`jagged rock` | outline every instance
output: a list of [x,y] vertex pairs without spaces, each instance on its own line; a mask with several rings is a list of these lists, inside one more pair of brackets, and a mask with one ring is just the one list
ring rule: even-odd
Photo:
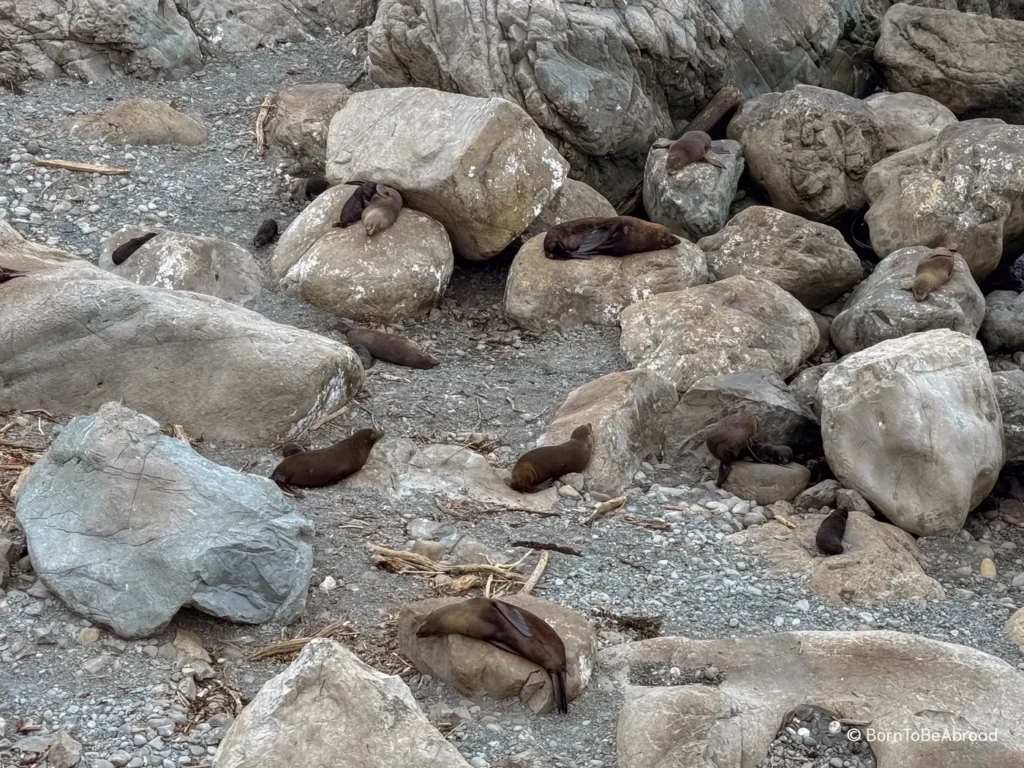
[[834,367],[836,363],[824,363],[803,370],[789,382],[789,389],[801,403],[805,405],[820,422],[820,401],[818,397],[818,386],[822,378]]
[[991,293],[985,297],[986,306],[980,336],[987,350],[993,352],[1006,349],[1012,351],[1024,350],[1024,294],[1019,294],[1014,291],[1004,291],[1000,290]]
[[260,294],[262,272],[250,253],[243,248],[228,241],[190,234],[157,230],[157,236],[144,243],[120,265],[114,265],[111,255],[116,248],[133,238],[154,231],[130,225],[118,230],[104,242],[98,260],[99,267],[140,285],[207,294],[242,306]]
[[797,510],[805,510],[813,508],[834,507],[836,503],[837,494],[842,485],[836,480],[824,480],[802,492],[793,502],[794,506]]
[[[535,714],[550,712],[556,707],[548,673],[534,663],[479,640],[460,635],[420,638],[415,634],[429,613],[464,598],[432,598],[405,605],[399,614],[398,631],[401,652],[422,672],[450,684],[466,697],[487,696],[494,699],[504,699],[516,696]],[[567,663],[566,686],[569,702],[578,697],[589,682],[593,671],[597,647],[595,631],[584,617],[562,606],[527,595],[513,595],[502,600],[532,612],[555,629],[565,646]]]
[[319,83],[294,86],[280,90],[272,97],[272,109],[265,126],[268,149],[283,161],[282,171],[292,174],[322,175],[325,171],[327,136],[329,124],[334,114],[346,104],[352,92],[347,87],[339,83]]
[[521,235],[523,243],[538,235],[545,233],[555,225],[580,218],[597,217],[612,217],[617,215],[614,207],[602,194],[585,183],[567,177],[553,199],[546,204],[540,213]]
[[702,239],[698,244],[707,259],[709,269],[718,280],[738,275],[764,278],[780,286],[809,308],[820,308],[834,301],[856,285],[862,279],[863,271],[859,257],[848,245],[839,231],[829,226],[804,219],[799,216],[765,206],[753,206],[736,215],[721,232]]
[[931,248],[919,246],[899,250],[884,258],[848,298],[841,313],[834,319],[830,330],[832,341],[841,354],[845,355],[868,348],[882,341],[897,338],[918,332],[946,328],[972,337],[976,335],[985,316],[985,299],[971,275],[967,262],[958,254],[954,254],[954,269],[949,281],[922,301],[917,301],[911,292],[917,267],[920,261],[931,253]]
[[1024,460],[1024,370],[993,372],[993,379],[999,408],[1001,412],[1006,463],[1021,464]]
[[116,403],[108,403],[92,416],[74,418],[61,432],[47,453],[35,464],[18,497],[16,509],[39,578],[72,610],[126,638],[145,637],[161,630],[182,606],[193,607],[218,617],[246,623],[287,622],[302,614],[312,566],[312,527],[269,479],[241,473],[206,460],[182,441],[161,434],[159,423]]
[[682,394],[703,376],[761,369],[773,370],[782,377],[792,375],[818,344],[819,332],[812,316],[796,299],[773,283],[763,279],[736,276],[711,284],[661,294],[628,306],[620,315],[621,330],[620,345],[627,360],[633,366],[651,369],[671,380]]
[[618,326],[621,311],[632,304],[658,294],[680,290],[707,282],[707,269],[704,257],[699,248],[685,241],[669,249],[634,254],[624,257],[598,255],[589,260],[548,260],[543,251],[544,234],[539,234],[525,244],[516,255],[507,278],[504,300],[506,318],[518,326],[535,331],[553,329],[566,330],[582,324]]
[[297,758],[296,745],[301,745],[302,764],[345,766],[349,768],[379,768],[383,766],[406,766],[420,768],[469,768],[457,750],[427,721],[405,683],[398,677],[385,674],[367,665],[336,640],[317,638],[310,641],[291,665],[267,682],[231,725],[213,760],[213,768],[294,768]]
[[993,18],[951,10],[924,8],[899,3],[893,5],[884,16],[874,56],[884,69],[890,89],[924,94],[942,103],[958,115],[972,117],[997,117],[1012,122],[1024,121],[1024,75],[1017,64],[1024,56],[1024,22]]
[[779,501],[792,501],[805,490],[810,479],[810,471],[802,465],[794,462],[783,465],[761,463],[750,460],[742,460],[734,463],[723,488],[739,498],[751,500],[760,505],[769,505]]
[[899,249],[924,244],[947,247],[958,252],[966,259],[976,280],[980,281],[994,270],[1006,250],[1011,252],[1015,240],[1024,234],[1024,126],[1005,125],[994,120],[970,120],[943,129],[935,139],[882,160],[870,170],[864,185],[871,206],[866,216],[873,249],[881,258]]
[[955,10],[1001,18],[1024,20],[1024,7],[1019,0],[912,0],[908,4],[922,7]]
[[329,181],[370,180],[394,186],[402,194],[407,206],[429,215],[445,226],[456,252],[470,260],[484,260],[499,253],[531,224],[562,187],[569,166],[527,114],[513,103],[499,98],[478,98],[423,88],[388,88],[355,93],[329,123],[326,175]]
[[45,763],[49,768],[76,768],[79,764],[83,751],[82,745],[70,736],[67,731],[61,729],[55,736],[55,741],[46,752]]
[[745,166],[741,146],[735,141],[720,142],[720,149],[728,150],[728,154],[716,154],[715,158],[725,166],[721,169],[704,162],[694,163],[673,174],[666,169],[667,146],[654,145],[649,152],[644,173],[643,198],[645,208],[652,221],[665,225],[676,234],[693,242],[719,231],[728,221],[730,208]]
[[870,168],[883,157],[886,144],[885,126],[862,101],[835,91],[808,85],[800,85],[783,93],[770,93],[745,102],[728,126],[728,137],[741,142],[751,175],[769,194],[773,207],[816,221],[825,221],[845,212],[858,210],[867,203],[862,183]]
[[150,99],[139,99],[124,102],[95,115],[82,115],[72,121],[71,134],[86,139],[99,139],[113,145],[131,145],[136,146],[170,144],[188,146],[202,145],[208,136],[204,125],[185,115],[167,103]]
[[678,396],[674,386],[658,374],[643,369],[609,374],[573,390],[556,413],[550,426],[537,441],[538,446],[556,444],[568,440],[576,426],[591,423],[595,437],[593,454],[584,475],[587,489],[612,496],[617,495],[627,487],[646,456],[660,453],[665,437],[665,418],[677,404]]
[[957,122],[956,116],[940,102],[921,94],[905,92],[899,93],[881,92],[872,95],[864,100],[865,105],[871,110],[883,125],[886,136],[885,154],[889,155],[918,145],[936,137],[942,129]]
[[822,412],[822,430],[825,453],[834,475],[844,486],[857,491],[896,525],[918,535],[949,535],[958,531],[969,513],[992,489],[1003,464],[1002,423],[992,376],[980,342],[951,330],[935,330],[886,341],[842,359],[819,383]]

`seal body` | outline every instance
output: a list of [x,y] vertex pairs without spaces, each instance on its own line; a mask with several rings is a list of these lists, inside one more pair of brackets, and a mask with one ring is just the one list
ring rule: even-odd
[[253,239],[253,244],[255,248],[260,248],[276,240],[278,233],[278,224],[273,218],[264,220],[258,229]]
[[835,555],[842,554],[844,550],[842,543],[848,517],[848,510],[836,510],[830,513],[823,521],[816,534],[815,541],[817,548],[826,555]]
[[318,196],[330,188],[331,184],[324,179],[319,177],[312,177],[307,179],[304,184],[304,192],[305,198],[309,201],[315,200]]
[[158,235],[154,232],[149,232],[135,238],[128,240],[113,251],[111,257],[114,265],[120,265],[125,261],[144,244]]
[[713,155],[726,153],[713,147],[710,135],[703,131],[690,131],[685,133],[678,139],[669,145],[665,168],[670,172],[677,172],[694,163],[703,161],[719,168],[724,168],[724,164]]
[[403,204],[403,200],[400,193],[392,187],[377,183],[375,193],[362,212],[361,217],[367,236],[371,237],[391,227],[397,219]]
[[360,220],[364,209],[370,202],[376,191],[377,184],[373,182],[362,182],[360,186],[343,205],[338,222],[333,226],[345,228]]
[[945,248],[936,248],[927,256],[922,259],[917,266],[913,285],[911,291],[916,301],[923,301],[933,292],[937,290],[947,283],[951,277],[954,266],[953,252]]
[[544,669],[549,674],[558,713],[568,713],[568,702],[566,684],[566,671],[567,663],[564,643],[552,627],[533,613],[505,602],[482,597],[468,599],[438,609],[429,613],[416,633],[417,637],[426,637],[459,634],[489,643],[503,650],[523,657]]
[[539,487],[566,474],[581,472],[586,469],[592,455],[594,442],[592,425],[587,424],[575,428],[568,441],[555,445],[536,448],[528,452],[519,458],[513,468],[509,487],[519,492],[539,491]]
[[303,452],[307,449],[299,443],[291,442],[281,445],[281,453],[283,457],[288,457]]
[[440,362],[423,351],[413,343],[395,335],[367,329],[351,329],[346,332],[346,340],[353,348],[360,346],[364,347],[374,359],[399,365],[420,369],[429,369],[437,366]]
[[717,484],[720,488],[727,478],[733,462],[750,449],[750,443],[757,430],[758,425],[756,417],[746,413],[741,413],[721,420],[712,429],[706,441],[706,446],[710,452],[720,463]]
[[624,256],[642,252],[672,248],[682,241],[665,226],[629,216],[610,217],[588,217],[565,222],[552,227],[546,234],[544,240],[544,253],[547,258],[556,260],[575,259],[589,259],[594,255]]
[[368,369],[372,367],[375,361],[372,355],[367,348],[367,347],[361,344],[350,345],[353,350],[358,356],[364,369]]
[[794,451],[789,446],[781,445],[762,445],[751,440],[750,447],[751,452],[756,459],[764,463],[783,465],[793,462],[794,458]]
[[366,462],[373,446],[384,434],[377,429],[364,429],[358,431],[348,438],[329,447],[316,450],[300,450],[286,457],[280,462],[271,475],[272,480],[282,485],[306,487],[322,487],[338,482],[360,470]]
[[0,267],[0,283],[3,283],[15,278],[26,276],[27,273],[24,272]]

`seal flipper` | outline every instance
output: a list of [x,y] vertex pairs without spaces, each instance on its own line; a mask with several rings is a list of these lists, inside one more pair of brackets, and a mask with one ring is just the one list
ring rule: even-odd
[[26,272],[4,268],[0,268],[0,283],[19,277],[27,276]]
[[531,637],[532,633],[524,617],[516,607],[510,604],[497,600],[492,600],[495,606],[503,618],[507,621],[518,631],[523,635],[527,637]]
[[561,714],[568,714],[568,703],[566,687],[566,673],[564,668],[560,668],[556,670],[549,671],[549,675],[551,680],[556,704],[557,711]]
[[717,485],[721,489],[731,470],[731,462],[720,462],[720,466],[719,471]]
[[574,252],[578,257],[582,254],[594,254],[603,253],[602,249],[614,244],[621,236],[621,225],[618,221],[608,225],[601,225],[596,227],[583,237]]

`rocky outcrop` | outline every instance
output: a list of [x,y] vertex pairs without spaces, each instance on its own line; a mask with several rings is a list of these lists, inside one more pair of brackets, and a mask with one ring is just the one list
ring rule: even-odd
[[327,178],[331,181],[371,180],[398,188],[408,207],[424,212],[445,226],[456,252],[467,259],[482,260],[498,254],[531,224],[562,187],[569,166],[520,107],[501,98],[477,98],[421,88],[392,88],[355,93],[330,122],[327,150]]
[[1002,418],[1005,458],[1005,463],[1018,465],[1024,462],[1024,370],[993,372],[993,379],[998,403]]
[[865,105],[871,110],[882,124],[886,135],[885,154],[889,155],[918,145],[935,138],[942,129],[957,122],[956,116],[940,102],[921,94],[906,92],[899,93],[881,92],[872,95],[864,100]]
[[162,435],[158,422],[113,402],[102,407],[97,414],[72,420],[36,464],[18,495],[16,513],[27,539],[34,568],[46,585],[73,611],[127,638],[145,637],[161,630],[182,607],[193,607],[217,617],[247,623],[288,622],[303,612],[312,565],[312,528],[271,481],[218,465],[195,453],[184,441]]
[[985,308],[980,337],[988,351],[993,352],[1002,350],[1017,351],[1024,350],[1024,294],[1019,294],[1014,291],[994,291],[985,297]]
[[521,240],[525,242],[538,235],[545,233],[555,225],[580,218],[597,217],[614,217],[617,211],[601,193],[584,183],[567,177],[553,199],[545,205],[539,214],[521,235]]
[[78,135],[85,139],[99,139],[109,144],[138,146],[167,144],[189,146],[202,145],[207,137],[207,131],[202,124],[182,113],[167,103],[150,99],[140,99],[123,102],[96,115],[85,115],[75,118],[72,122],[71,135]]
[[265,126],[268,149],[281,163],[281,171],[291,174],[322,175],[325,171],[327,137],[329,125],[333,115],[346,105],[351,93],[347,87],[338,83],[321,83],[301,85],[283,89],[274,94],[271,101],[272,107]]
[[969,513],[992,489],[1003,464],[1002,423],[991,372],[980,342],[951,330],[935,330],[886,341],[842,359],[819,383],[824,450],[832,471],[844,486],[857,491],[892,522],[911,533],[927,536],[952,534],[958,531]]

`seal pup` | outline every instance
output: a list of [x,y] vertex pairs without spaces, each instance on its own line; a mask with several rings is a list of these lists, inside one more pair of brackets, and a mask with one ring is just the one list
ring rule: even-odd
[[369,203],[376,192],[377,183],[373,182],[361,182],[359,188],[351,195],[342,208],[338,222],[333,226],[341,228],[346,228],[360,220],[364,209]]
[[629,216],[587,217],[561,223],[551,228],[545,236],[543,245],[545,257],[556,260],[581,259],[586,260],[597,254],[622,256],[649,251],[672,248],[683,240],[662,225]]
[[159,233],[149,232],[131,239],[119,246],[112,252],[111,257],[112,261],[115,266],[121,264],[125,261],[144,244],[153,238]]
[[278,233],[278,225],[275,219],[270,218],[263,221],[256,233],[253,239],[253,244],[255,248],[260,248],[276,240]]
[[951,277],[954,266],[954,259],[953,252],[948,249],[940,247],[935,249],[918,263],[913,284],[911,291],[916,301],[920,302],[925,300],[933,292],[937,290],[947,283]]
[[416,633],[417,638],[458,634],[483,641],[533,662],[548,672],[552,685],[557,711],[562,714],[568,713],[566,677],[567,660],[563,641],[549,624],[531,612],[505,602],[484,597],[476,597],[442,607],[428,614]]
[[403,204],[403,200],[400,193],[392,187],[377,183],[375,192],[371,199],[361,212],[361,217],[367,236],[371,237],[391,227],[396,221]]
[[341,328],[346,335],[346,340],[351,347],[363,346],[373,358],[398,365],[420,369],[429,369],[439,365],[439,361],[423,351],[416,345],[397,335],[366,329],[355,329]]
[[593,429],[590,423],[574,428],[569,440],[556,445],[540,447],[529,451],[519,458],[513,468],[509,487],[519,492],[531,492],[539,490],[548,483],[566,474],[584,471],[588,465],[592,455],[594,443]]
[[20,271],[0,267],[0,283],[3,283],[15,278],[26,276],[27,273]]
[[717,485],[721,487],[727,478],[733,462],[746,451],[750,450],[751,441],[758,428],[758,423],[755,417],[746,413],[736,415],[724,418],[713,427],[706,441],[706,446],[712,456],[719,460],[720,464]]
[[[301,450],[284,458],[273,471],[271,479],[280,485],[307,487],[323,487],[340,481],[360,470],[366,462],[375,443],[384,436],[378,429],[361,429],[348,438],[326,448],[314,450]],[[295,444],[289,444],[289,449],[293,446],[300,447]]]
[[848,511],[836,509],[823,520],[816,534],[815,541],[817,548],[826,555],[838,555],[844,552],[842,541],[847,523]]
[[728,150],[714,147],[710,135],[703,131],[696,130],[687,132],[668,146],[668,155],[666,161],[666,169],[670,172],[677,172],[694,163],[702,161],[721,169],[725,169],[725,163],[713,156],[717,154],[728,154]]
[[362,364],[364,369],[369,369],[374,365],[375,359],[365,345],[360,344],[350,345],[353,350],[358,356]]
[[749,446],[750,451],[754,458],[763,463],[767,463],[779,465],[784,465],[793,462],[794,458],[794,450],[788,446],[782,445],[763,445],[751,439]]
[[306,200],[311,201],[315,199],[321,194],[331,187],[330,183],[324,179],[319,177],[313,177],[306,179],[303,187]]

